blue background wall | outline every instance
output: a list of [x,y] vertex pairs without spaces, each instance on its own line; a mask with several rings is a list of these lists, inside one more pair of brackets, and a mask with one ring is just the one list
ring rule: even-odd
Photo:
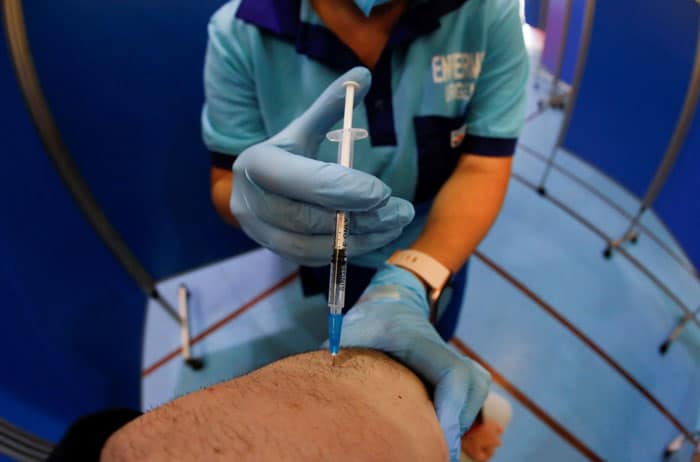
[[644,194],[655,172],[675,126],[687,88],[695,51],[700,6],[692,0],[640,0],[632,5],[626,0],[597,1],[592,37],[586,69],[570,128],[565,141],[565,147],[599,167],[639,196]]
[[[133,1],[24,2],[30,42],[42,83],[58,124],[81,172],[110,219],[146,268],[158,279],[250,248],[252,243],[220,222],[209,203],[208,157],[199,137],[199,116],[203,95],[201,76],[208,18],[223,1],[187,2]],[[3,224],[0,228],[0,268],[5,298],[0,350],[10,353],[0,385],[0,417],[47,438],[57,440],[68,422],[84,413],[111,406],[138,407],[141,333],[145,300],[87,224],[61,182],[37,138],[14,79],[3,34],[0,45],[0,150],[8,163],[0,171]]]
[[139,352],[144,299],[86,223],[64,187],[38,141],[17,89],[5,49],[4,34],[0,34],[2,42],[0,54],[0,99],[4,107],[0,114],[0,148],[5,164],[0,170],[1,221],[0,232],[0,278],[3,291],[3,332],[0,336],[0,351],[5,352],[2,379],[0,383],[0,417],[49,439],[59,437],[67,421],[78,415],[109,405],[133,406],[138,404]]
[[[589,0],[549,0],[547,21],[545,35],[545,43],[541,58],[542,64],[550,73],[556,72],[560,51],[562,46],[566,47],[563,58],[563,62],[560,79],[569,84],[573,83],[586,6]],[[565,11],[567,3],[570,3],[569,29],[564,43],[563,31],[566,17]]]
[[562,81],[572,84],[575,77],[576,67],[584,23],[586,7],[590,0],[571,0],[571,12],[570,27],[567,40],[562,71]]
[[697,268],[700,268],[700,202],[698,198],[700,194],[700,116],[696,115],[688,137],[665,186],[653,207],[669,227]]
[[525,17],[527,23],[534,27],[539,27],[541,22],[542,18],[540,18],[540,11],[541,5],[544,0],[525,0]]
[[143,2],[137,0],[92,2],[69,0],[61,2],[26,1],[27,28],[38,71],[61,131],[82,173],[105,211],[140,260],[158,278],[232,254],[243,247],[242,235],[223,224],[215,214],[209,198],[209,159],[200,137],[199,119],[203,97],[202,74],[208,18],[224,0]]

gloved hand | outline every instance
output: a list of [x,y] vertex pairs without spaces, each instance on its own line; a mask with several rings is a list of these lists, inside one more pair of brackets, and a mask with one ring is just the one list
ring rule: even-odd
[[391,189],[379,179],[367,173],[312,159],[329,129],[342,117],[344,111],[345,81],[352,80],[359,84],[354,101],[358,105],[368,91],[372,77],[367,69],[356,66],[331,84],[306,112],[273,137],[249,148],[239,155],[233,167],[234,177],[230,207],[245,233],[255,241],[281,255],[308,266],[320,266],[330,263],[336,210],[350,211],[350,228],[347,243],[349,257],[360,255],[384,246],[398,237],[406,225],[413,219],[414,209],[410,202],[391,196]]
[[433,401],[437,416],[446,438],[451,461],[459,461],[461,436],[471,425],[486,398],[491,380],[490,375],[477,363],[459,354],[445,343],[428,320],[429,309],[423,284],[411,272],[386,263],[376,274],[358,302],[345,316],[340,347],[359,347],[375,349],[385,352],[404,364],[434,388]]

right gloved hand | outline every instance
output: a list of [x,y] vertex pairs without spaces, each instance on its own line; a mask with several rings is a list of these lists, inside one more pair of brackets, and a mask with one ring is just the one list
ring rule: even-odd
[[360,85],[356,92],[355,103],[362,101],[371,84],[371,74],[364,67],[356,67],[341,76],[326,89],[307,111],[270,139],[248,148],[239,155],[233,167],[234,177],[230,208],[247,235],[260,244],[281,255],[306,266],[321,266],[330,262],[335,224],[335,210],[351,211],[349,236],[347,242],[349,257],[367,253],[384,246],[398,237],[406,225],[413,219],[414,209],[410,202],[391,196],[391,189],[383,182],[370,174],[310,158],[316,155],[320,144],[329,130],[343,116],[345,91],[343,83],[350,80]]
[[428,319],[430,312],[423,283],[409,271],[386,263],[379,269],[360,299],[344,318],[341,341],[341,347],[360,347],[383,351],[402,363],[433,387],[433,403],[446,440],[451,462],[459,462],[461,437],[473,422],[487,395],[491,381],[490,375],[480,365],[458,353],[443,341]]

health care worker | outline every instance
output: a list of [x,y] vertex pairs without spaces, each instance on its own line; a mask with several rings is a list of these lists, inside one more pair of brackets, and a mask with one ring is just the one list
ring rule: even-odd
[[[390,353],[435,386],[433,399],[453,461],[459,456],[459,438],[473,421],[487,393],[490,377],[476,364],[455,353],[439,336],[430,319],[444,339],[452,337],[463,296],[455,293],[449,306],[443,309],[446,290],[452,282],[456,291],[464,286],[466,261],[496,218],[506,192],[516,140],[523,122],[528,61],[522,34],[518,0],[402,0],[384,1],[318,0],[237,0],[228,3],[211,17],[205,71],[206,100],[202,116],[203,137],[212,155],[212,196],[217,212],[260,244],[303,265],[302,278],[306,294],[327,290],[336,209],[351,211],[347,306],[352,306],[364,290],[363,298],[346,316],[341,345],[375,348]],[[367,127],[369,140],[355,142],[354,170],[336,165],[337,145],[323,139],[342,119],[346,80],[358,83],[353,127]]]

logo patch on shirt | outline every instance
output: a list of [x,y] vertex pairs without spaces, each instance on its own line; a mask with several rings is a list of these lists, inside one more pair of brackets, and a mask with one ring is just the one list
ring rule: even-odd
[[466,133],[467,125],[466,123],[455,130],[451,131],[450,136],[450,145],[453,149],[459,146],[462,142]]
[[474,93],[475,86],[474,82],[479,76],[485,54],[484,52],[457,52],[444,55],[434,55],[431,60],[432,74],[434,84],[445,84],[445,101],[448,102],[456,100],[468,101]]

